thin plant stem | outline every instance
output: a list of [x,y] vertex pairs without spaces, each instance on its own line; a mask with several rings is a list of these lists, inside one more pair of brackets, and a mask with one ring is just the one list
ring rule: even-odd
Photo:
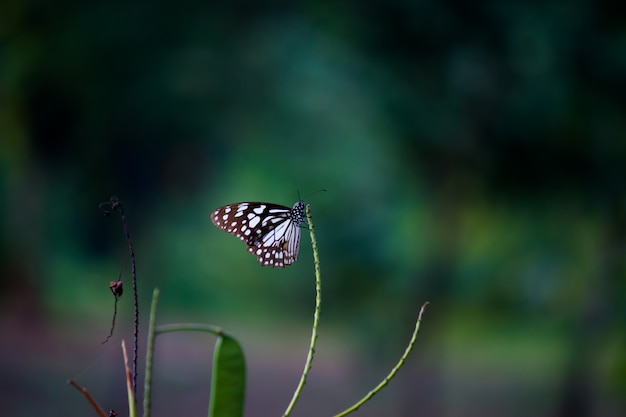
[[100,405],[96,401],[87,390],[87,389],[81,386],[75,381],[70,379],[67,382],[81,392],[94,409],[98,415],[98,416],[103,417],[107,417],[107,415]]
[[[130,254],[131,262],[131,272],[133,284],[134,304],[135,311],[134,314],[134,325],[133,366],[132,373],[133,379],[133,393],[136,395],[137,365],[139,338],[138,340],[139,317],[138,292],[137,287],[137,280],[135,256],[134,250],[122,203],[119,200],[116,196],[111,196],[109,203],[113,211],[118,210],[120,214]],[[109,215],[111,213],[105,210],[105,214]]]
[[107,336],[103,342],[100,343],[104,344],[109,341],[113,334],[115,327],[116,320],[117,314],[117,305],[119,300],[119,296],[115,296],[114,303],[114,309],[112,319],[112,321],[109,334]]
[[286,410],[282,417],[289,416],[298,400],[306,381],[307,377],[312,365],[317,339],[317,332],[321,308],[321,278],[320,265],[318,251],[314,232],[314,228],[310,211],[310,206],[306,205],[306,214],[311,240],[313,251],[316,283],[316,292],[314,316],[313,324],[309,349],[303,372],[300,381]]
[[413,333],[410,341],[404,353],[398,362],[391,371],[384,379],[384,380],[359,401],[349,408],[333,417],[343,417],[355,411],[370,399],[384,387],[386,386],[404,364],[408,356],[412,350],[415,343],[421,322],[422,316],[425,308],[429,302],[425,302],[420,309]]
[[143,417],[150,417],[151,409],[151,397],[152,377],[153,359],[155,343],[155,336],[156,314],[159,294],[160,292],[158,288],[154,288],[150,312],[148,328],[148,336],[146,352],[146,361],[144,383]]
[[133,392],[136,397],[137,377],[138,345],[139,313],[136,266],[134,249],[127,224],[123,208],[120,203],[120,212],[123,224],[131,259],[131,271],[133,287],[135,315],[134,316],[134,335],[133,358],[133,366],[132,370],[133,376]]
[[216,335],[216,336],[227,335],[221,327],[213,325],[208,324],[196,323],[174,323],[170,324],[156,326],[154,331],[156,336],[157,335],[170,332],[189,331],[207,332]]
[[121,344],[124,362],[126,379],[127,385],[127,391],[129,406],[129,417],[136,417],[136,401],[134,393],[134,383],[132,377],[133,377],[128,366],[128,357],[125,342],[126,341],[122,340]]

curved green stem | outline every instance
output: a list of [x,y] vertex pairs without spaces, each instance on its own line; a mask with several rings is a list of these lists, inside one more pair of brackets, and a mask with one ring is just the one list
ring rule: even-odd
[[426,301],[422,306],[419,312],[414,331],[413,332],[412,337],[404,353],[398,362],[391,371],[384,379],[384,380],[359,401],[349,408],[333,417],[342,417],[347,415],[354,411],[355,411],[370,399],[384,387],[385,387],[403,365],[414,346],[419,329],[423,313],[425,308],[428,304]]
[[[207,324],[189,323],[181,323],[156,326],[156,314],[159,291],[157,287],[153,293],[148,332],[148,339],[146,357],[146,371],[144,391],[144,417],[149,417],[151,413],[151,394],[153,359],[155,343],[155,337],[160,334],[183,331],[195,331],[212,333],[219,338],[214,351],[212,387],[209,415],[234,415],[239,416],[243,414],[243,406],[245,383],[245,364],[242,351],[238,343],[232,337],[225,333],[221,327]],[[133,393],[129,392],[129,399]]]
[[314,316],[310,345],[304,368],[300,381],[286,410],[282,417],[289,416],[298,400],[304,386],[312,364],[317,338],[317,332],[321,307],[321,278],[319,256],[315,237],[313,224],[309,204],[306,207],[306,214],[311,240],[313,250],[316,284],[316,292]]

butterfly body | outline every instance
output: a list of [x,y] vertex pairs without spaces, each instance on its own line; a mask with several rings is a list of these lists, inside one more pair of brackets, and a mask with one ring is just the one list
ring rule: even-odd
[[276,204],[260,202],[244,202],[227,205],[214,210],[211,215],[212,222],[221,229],[239,238],[247,245],[249,253],[253,254],[261,265],[282,268],[292,264],[297,258],[299,250],[300,236],[300,227],[305,221],[305,205],[304,201],[297,201],[292,208]]

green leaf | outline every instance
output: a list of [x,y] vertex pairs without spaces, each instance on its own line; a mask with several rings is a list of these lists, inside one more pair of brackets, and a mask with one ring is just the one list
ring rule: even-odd
[[243,352],[239,344],[236,340],[229,336],[223,334],[218,337],[214,351],[213,372],[212,376],[211,393],[209,408],[209,417],[242,417],[245,397],[245,380],[246,376],[245,363]]

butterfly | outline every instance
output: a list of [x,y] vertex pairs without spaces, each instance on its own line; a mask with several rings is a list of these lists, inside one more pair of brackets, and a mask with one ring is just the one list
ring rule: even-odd
[[241,239],[248,246],[248,252],[257,257],[257,261],[263,266],[269,266],[283,268],[290,265],[297,260],[301,233],[300,228],[305,222],[305,203],[301,199],[291,208],[276,204],[260,202],[244,202],[227,205],[214,210],[211,215],[212,222],[221,229]]

